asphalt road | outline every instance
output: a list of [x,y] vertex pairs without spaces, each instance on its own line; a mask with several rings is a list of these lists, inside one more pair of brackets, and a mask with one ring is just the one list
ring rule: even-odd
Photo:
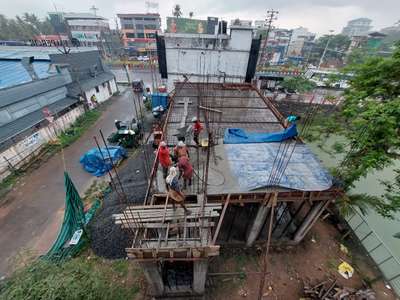
[[[44,254],[52,244],[56,237],[63,218],[64,202],[65,194],[63,180],[63,165],[60,152],[37,169],[22,178],[15,188],[5,196],[6,204],[0,207],[0,278],[8,274],[12,269],[14,258],[27,250],[35,255]],[[95,147],[93,136],[100,138],[99,129],[107,136],[114,130],[114,119],[130,120],[134,115],[131,92],[128,90],[119,96],[115,96],[107,101],[111,101],[97,122],[80,138],[73,144],[64,150],[66,168],[81,196],[96,178],[83,170],[79,162],[80,156],[91,148]]]

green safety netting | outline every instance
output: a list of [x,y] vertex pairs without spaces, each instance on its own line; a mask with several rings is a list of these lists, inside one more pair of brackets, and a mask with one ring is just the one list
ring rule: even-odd
[[72,181],[67,172],[64,172],[64,183],[66,192],[64,218],[61,229],[56,240],[48,252],[43,258],[50,260],[59,260],[71,257],[81,250],[85,243],[88,237],[85,231],[85,227],[88,223],[100,205],[100,201],[96,200],[88,211],[84,213],[83,203]]

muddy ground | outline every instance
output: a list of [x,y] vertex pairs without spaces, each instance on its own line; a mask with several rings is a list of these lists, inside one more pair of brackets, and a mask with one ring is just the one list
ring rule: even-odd
[[[339,285],[358,289],[370,285],[376,291],[376,299],[389,300],[396,299],[391,290],[385,287],[385,283],[381,280],[373,282],[375,278],[379,278],[379,274],[370,264],[364,253],[349,241],[341,241],[349,250],[348,255],[340,250],[341,236],[334,226],[326,221],[319,220],[310,233],[300,245],[289,248],[272,248],[269,255],[266,282],[263,294],[263,299],[300,299],[304,297],[303,292],[304,283],[314,285],[329,278],[337,279]],[[210,265],[207,295],[207,299],[257,299],[260,285],[260,275],[254,273],[262,270],[262,262],[261,249],[244,250],[238,249],[223,249],[220,257],[215,258]],[[337,272],[337,267],[342,261],[346,261],[356,269],[352,278],[347,280]],[[225,272],[237,272],[242,274],[235,276],[213,275],[213,273],[222,273]]]

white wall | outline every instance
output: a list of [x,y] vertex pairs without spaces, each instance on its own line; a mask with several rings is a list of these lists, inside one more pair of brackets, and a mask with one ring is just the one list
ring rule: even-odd
[[0,180],[2,180],[11,173],[10,172],[7,161],[8,159],[12,165],[16,165],[26,158],[35,151],[38,152],[42,146],[46,144],[48,141],[53,140],[63,131],[70,127],[70,126],[78,117],[84,113],[84,110],[82,106],[78,106],[65,114],[54,120],[53,124],[51,124],[38,130],[17,143],[4,150],[0,154]]
[[[99,91],[97,92],[95,88],[93,88],[85,92],[89,105],[90,108],[93,108],[92,104],[90,101],[90,99],[93,94],[95,95],[98,102],[99,103],[101,103],[109,99],[114,93],[118,91],[115,79],[113,79],[109,81],[104,83],[104,87],[101,83],[98,87]],[[108,88],[108,84],[109,84],[111,89],[111,94]]]
[[240,29],[231,29],[231,38],[224,37],[221,41],[217,35],[206,35],[203,37],[200,35],[186,35],[186,37],[182,34],[177,37],[170,35],[165,35],[168,79],[168,89],[172,90],[175,80],[184,81],[183,75],[187,75],[192,82],[204,82],[208,79],[209,82],[222,82],[224,75],[227,82],[239,82],[243,81],[246,74],[252,39],[252,30]]

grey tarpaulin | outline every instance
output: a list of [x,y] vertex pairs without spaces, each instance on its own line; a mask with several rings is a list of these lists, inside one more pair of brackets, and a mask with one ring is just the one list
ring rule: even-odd
[[[259,188],[265,187],[269,185],[269,179],[274,160],[277,155],[280,143],[260,143],[256,144],[226,144],[224,145],[230,167],[233,173],[237,178],[240,188],[244,190],[253,190]],[[307,191],[322,191],[330,188],[332,184],[332,179],[330,174],[323,168],[318,160],[309,148],[303,144],[297,144],[278,186],[286,188]],[[283,161],[287,161],[295,143],[293,142],[289,148]],[[283,144],[279,152],[282,154]]]

